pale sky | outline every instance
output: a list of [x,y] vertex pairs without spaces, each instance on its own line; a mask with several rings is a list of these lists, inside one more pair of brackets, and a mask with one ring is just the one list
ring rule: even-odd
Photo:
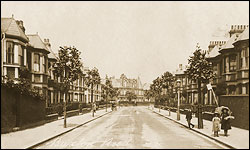
[[197,43],[199,43],[202,49],[207,49],[210,40],[224,39],[223,32],[217,32],[229,30],[230,25],[249,24],[249,1],[234,2],[230,1],[211,2],[207,1],[203,2],[165,1],[152,2],[146,1],[129,2],[116,1],[105,2],[97,1],[93,2],[89,1],[76,1],[72,2],[66,1],[55,1],[51,2],[47,1],[27,1],[21,2],[1,1],[1,17],[11,17],[13,13],[16,20],[23,20],[26,30],[26,34],[33,34],[37,32],[42,39],[49,38],[54,52],[58,51],[59,46],[74,46],[82,52],[81,56],[85,66],[92,68],[97,67],[100,73],[101,77],[105,78],[105,74],[119,78],[122,73],[131,78],[137,78],[139,75],[142,82],[150,83],[157,77],[167,71],[172,72],[176,70],[179,64],[188,64],[187,60],[194,50]]

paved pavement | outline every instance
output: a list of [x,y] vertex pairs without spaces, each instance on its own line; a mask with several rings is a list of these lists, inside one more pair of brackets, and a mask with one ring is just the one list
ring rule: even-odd
[[[228,131],[229,136],[224,136],[224,132],[222,129],[219,133],[219,137],[215,137],[213,136],[212,127],[212,123],[211,121],[203,120],[203,129],[199,129],[197,128],[198,124],[198,119],[195,117],[193,117],[192,122],[195,126],[195,128],[191,129],[206,136],[219,142],[221,142],[232,147],[232,148],[241,149],[249,149],[249,130],[242,129],[234,127],[232,127],[232,129]],[[173,112],[172,111],[170,117],[169,115],[169,111],[161,109],[159,113],[159,108],[153,108],[153,106],[148,107],[148,108],[156,113],[163,115],[163,116],[173,120],[187,127],[187,123],[185,117],[185,115],[181,114],[180,117],[180,121],[177,121],[177,113]]]
[[99,110],[95,113],[95,117],[92,117],[92,113],[90,112],[82,115],[74,116],[67,118],[67,128],[64,128],[63,123],[64,125],[64,121],[63,119],[44,124],[44,125],[24,130],[9,133],[3,134],[1,134],[1,148],[4,149],[23,149],[28,148],[36,144],[58,135],[74,129],[75,128],[85,123],[98,118],[105,114],[110,112],[112,111],[109,107],[107,112],[105,109]]
[[131,106],[127,107],[118,108],[118,110],[104,116],[96,120],[82,126],[74,130],[45,143],[35,148],[39,149],[48,148],[52,149],[56,148],[65,148],[69,149],[78,148],[88,148],[86,149],[95,148],[103,148],[107,149],[114,148],[159,148],[190,148],[194,149],[201,148],[211,149],[226,148],[221,145],[203,136],[180,125],[153,112],[145,107],[138,106],[136,107]]

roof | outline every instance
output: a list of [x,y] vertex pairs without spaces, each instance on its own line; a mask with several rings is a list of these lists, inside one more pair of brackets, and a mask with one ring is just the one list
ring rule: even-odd
[[240,35],[237,40],[238,41],[236,41],[233,43],[240,41],[246,40],[249,39],[249,27],[247,27]]
[[122,79],[117,79],[111,78],[111,80],[113,87],[120,88],[118,87],[122,87],[121,80]]
[[19,26],[14,18],[1,18],[1,32],[6,34],[7,35],[15,36],[19,37],[23,40],[27,42],[30,40],[28,38],[23,31]]
[[50,53],[48,54],[48,58],[51,59],[57,59],[57,57],[55,53],[53,51],[50,46],[46,46]]
[[49,50],[43,42],[38,34],[33,34],[31,35],[27,35],[30,41],[29,44],[33,47],[39,49],[43,49],[47,51],[47,52],[51,52]]
[[112,84],[113,86],[118,88],[123,87],[122,85],[122,81],[126,82],[127,84],[126,88],[127,87],[132,88],[132,84],[136,86],[133,88],[137,88],[142,89],[143,87],[142,83],[141,82],[139,76],[137,79],[133,79],[127,78],[123,73],[120,78],[121,79],[115,79],[115,77],[111,77],[110,80],[111,78]]
[[51,52],[48,54],[48,58],[51,59],[57,59],[57,58],[53,51],[52,50],[48,50]]
[[227,44],[224,44],[221,48],[221,50],[230,49],[234,48],[233,44],[237,39],[237,35],[236,34],[232,35],[232,37],[225,43]]
[[182,68],[183,69],[179,68],[177,69],[175,69],[177,70],[173,72],[174,75],[178,75],[185,74],[184,71],[186,71]]
[[208,58],[212,58],[218,56],[220,54],[219,51],[220,49],[218,45],[216,45],[208,54],[207,52],[207,56]]
[[149,90],[150,88],[150,84],[149,83],[145,83],[143,86],[144,91],[145,90]]
[[101,79],[100,83],[104,85],[106,81],[106,79],[101,78]]

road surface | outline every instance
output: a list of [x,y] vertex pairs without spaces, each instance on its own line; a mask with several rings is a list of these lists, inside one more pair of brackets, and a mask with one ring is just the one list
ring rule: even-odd
[[103,148],[107,149],[114,148],[138,148],[142,149],[157,148],[162,148],[166,149],[171,148],[177,148],[184,149],[182,148],[195,149],[203,148],[210,149],[219,149],[224,147],[174,122],[156,114],[149,110],[145,107],[141,106],[134,106],[129,107],[122,107],[117,110],[94,121],[84,125],[68,133],[41,145],[37,149],[43,148],[58,149],[58,148],[65,149],[63,148],[72,149],[78,148],[80,149]]

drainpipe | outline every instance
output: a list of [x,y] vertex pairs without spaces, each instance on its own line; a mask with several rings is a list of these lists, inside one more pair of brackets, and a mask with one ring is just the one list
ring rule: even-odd
[[1,41],[2,43],[1,58],[1,72],[2,72],[1,76],[3,77],[4,73],[3,65],[4,57],[4,49],[5,51],[4,45],[5,47],[4,43],[5,37],[5,33],[2,33]]

